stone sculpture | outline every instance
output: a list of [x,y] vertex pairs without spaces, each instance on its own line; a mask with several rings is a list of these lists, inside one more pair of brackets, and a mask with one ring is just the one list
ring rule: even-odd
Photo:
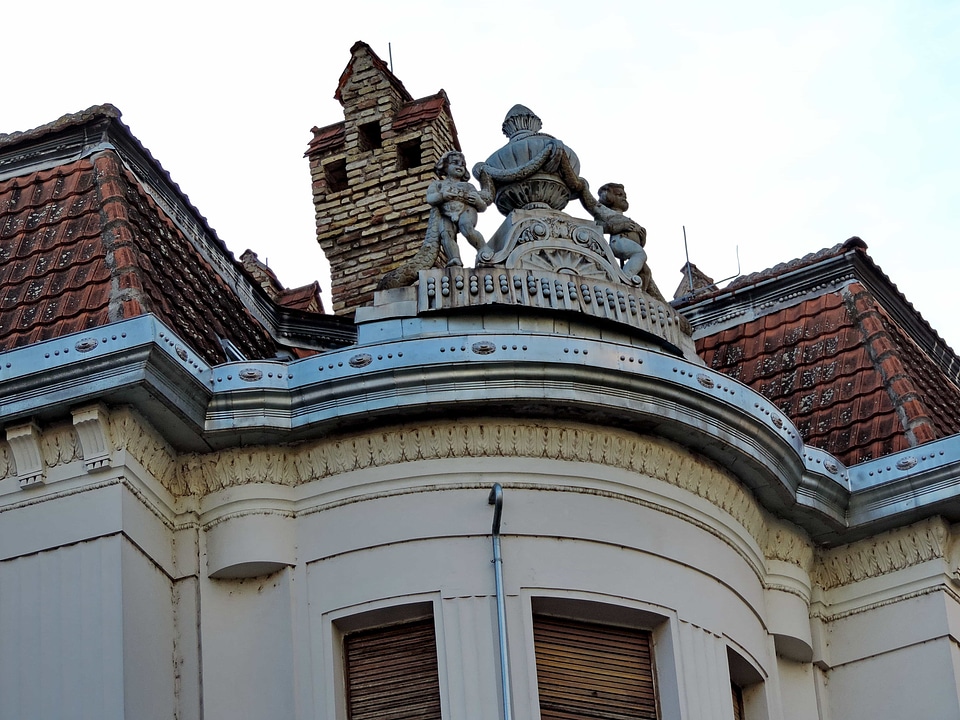
[[458,231],[479,251],[485,244],[484,238],[476,229],[478,213],[484,211],[492,199],[492,185],[479,192],[469,181],[470,177],[463,154],[458,151],[448,151],[436,162],[435,169],[438,179],[428,186],[426,199],[431,208],[424,243],[415,255],[408,262],[385,274],[378,283],[377,290],[409,286],[417,280],[419,272],[435,266],[442,247],[447,259],[447,266],[463,266],[456,238]]
[[[507,114],[501,127],[509,142],[472,168],[473,174],[480,183],[480,190],[470,183],[462,152],[447,151],[435,166],[438,179],[430,183],[425,197],[432,210],[423,247],[410,262],[384,276],[379,289],[412,285],[420,272],[435,266],[441,247],[446,255],[448,267],[462,267],[456,236],[461,233],[477,251],[477,267],[501,267],[508,270],[528,269],[634,286],[662,303],[666,302],[654,283],[647,263],[645,229],[624,214],[629,208],[623,184],[607,183],[593,196],[586,180],[579,176],[580,164],[576,153],[560,140],[541,131],[543,121],[524,105],[515,105]],[[507,219],[488,241],[476,230],[478,215],[492,202]],[[587,220],[568,215],[563,209],[576,197],[593,219]]]
[[440,210],[435,219],[432,215],[429,223],[439,222],[440,244],[448,259],[448,266],[463,266],[456,241],[457,230],[478,251],[485,243],[483,236],[476,229],[478,214],[486,209],[487,204],[480,192],[468,181],[470,177],[463,154],[457,151],[447,151],[436,164],[436,172],[439,179],[431,183],[426,194],[427,203]]
[[618,183],[607,183],[599,188],[596,199],[585,184],[581,191],[581,201],[585,209],[600,223],[604,230],[610,237],[609,244],[616,258],[621,261],[623,271],[645,290],[650,284],[650,273],[646,265],[647,255],[644,248],[646,241],[646,230],[641,226],[623,214],[630,208],[624,186]]
[[509,138],[508,144],[489,157],[486,162],[477,164],[473,169],[474,176],[483,183],[491,182],[496,191],[495,200],[497,207],[504,216],[517,209],[546,209],[563,210],[571,198],[579,194],[581,180],[578,176],[579,160],[572,150],[555,137],[539,132],[543,121],[524,105],[515,105],[507,114],[502,126],[503,133]]

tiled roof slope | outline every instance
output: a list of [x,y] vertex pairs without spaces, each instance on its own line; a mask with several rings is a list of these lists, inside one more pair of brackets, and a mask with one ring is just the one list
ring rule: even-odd
[[[0,180],[0,351],[152,312],[211,364],[226,360],[219,338],[230,340],[248,358],[274,357],[277,347],[266,329],[250,313],[242,301],[140,184],[113,148],[106,146],[82,159]],[[116,119],[119,112],[71,115],[37,130],[3,137],[5,146],[18,146],[92,119]]]
[[[407,91],[403,84],[392,72],[387,65],[372,49],[368,44],[362,41],[357,41],[350,49],[351,57],[354,58],[358,52],[364,51],[370,56],[377,67],[387,80],[402,101],[409,102],[413,100],[413,96]],[[343,91],[354,71],[353,59],[352,58],[341,75],[334,98],[343,104]]]
[[[807,444],[829,451],[848,466],[960,432],[960,386],[931,349],[949,352],[942,340],[932,349],[928,327],[866,255],[865,246],[859,239],[742,279],[705,299],[680,308],[694,322],[697,349],[706,364],[746,384],[773,402],[796,424]],[[719,321],[716,306],[712,327],[701,312],[712,304],[726,308],[727,318]],[[806,268],[808,276],[788,281],[788,277]]]
[[241,256],[241,261],[245,270],[264,290],[273,301],[282,306],[317,313],[323,313],[323,305],[320,296],[320,287],[318,281],[296,288],[285,288],[279,281],[276,275],[266,264],[261,262],[256,253],[248,249]]
[[[449,100],[445,92],[442,88],[437,94],[410,101],[401,106],[392,121],[392,131],[399,132],[411,127],[416,127],[432,121],[439,117],[444,110],[450,113]],[[316,153],[334,150],[344,145],[346,135],[344,120],[324,127],[315,127],[311,130],[314,136],[308,145],[305,156],[310,156]],[[459,147],[459,143],[455,126],[451,126],[454,143]]]
[[0,183],[0,349],[6,350],[111,322],[112,274],[106,259],[106,249],[101,240],[102,223],[99,212],[98,191],[90,161],[82,160],[59,168]]

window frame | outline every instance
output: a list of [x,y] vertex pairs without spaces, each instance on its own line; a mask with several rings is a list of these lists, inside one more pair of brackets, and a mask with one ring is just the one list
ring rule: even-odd
[[[582,622],[641,630],[649,632],[658,716],[661,720],[672,717],[679,717],[681,712],[680,671],[678,654],[676,650],[679,646],[678,619],[670,610],[638,601],[594,593],[563,591],[553,591],[540,589],[522,592],[525,597],[525,640],[532,666],[536,668],[536,650],[533,625],[534,615],[542,615]],[[529,702],[539,717],[539,684],[535,670],[529,673]]]
[[327,706],[334,712],[329,716],[341,720],[349,720],[347,681],[347,667],[344,649],[344,640],[347,635],[401,625],[429,619],[433,621],[441,715],[447,717],[445,685],[445,660],[439,611],[435,598],[421,596],[384,600],[325,614],[325,624],[329,631],[327,646],[331,671],[323,674],[328,678],[326,686],[332,697],[333,707]]

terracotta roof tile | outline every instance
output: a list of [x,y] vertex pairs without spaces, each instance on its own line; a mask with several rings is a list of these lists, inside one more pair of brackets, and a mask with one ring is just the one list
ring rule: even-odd
[[[829,451],[848,464],[858,462],[879,451],[873,439],[880,425],[896,419],[895,410],[858,336],[858,332],[840,294],[832,293],[813,298],[697,341],[698,348],[708,365],[749,385],[765,396],[793,420],[807,443]],[[882,444],[890,438],[885,430],[878,441]]]
[[[763,316],[697,339],[697,348],[707,365],[755,388],[792,419],[808,444],[827,450],[849,465],[905,449],[913,445],[960,432],[960,390],[900,327],[863,285],[855,282],[839,290],[827,291],[788,307],[772,309]],[[786,263],[781,267],[793,269],[797,263]],[[825,256],[820,252],[806,258]]]
[[[114,157],[108,152],[95,160],[104,180],[106,207],[112,207],[116,222],[108,226],[114,271],[122,285],[136,292],[120,308],[126,318],[131,313],[152,312],[187,341],[210,362],[221,362],[225,359],[219,338],[229,338],[248,358],[272,357],[277,351],[268,334],[257,322],[219,275],[200,255],[190,242]],[[130,281],[121,272],[125,267],[130,268]]]
[[308,156],[314,153],[321,152],[328,152],[343,146],[345,139],[345,123],[343,121],[320,128],[315,126],[312,130],[314,136],[309,144],[305,155]]
[[[250,357],[270,357],[276,352],[272,340],[217,274],[125,169],[112,150],[86,159],[0,182],[0,351],[151,311],[193,345],[210,363],[225,360],[219,338],[228,338]],[[32,132],[16,135],[17,143],[37,134]],[[62,126],[39,129],[40,136]]]
[[443,112],[445,108],[449,109],[449,101],[445,92],[441,89],[437,94],[419,99],[406,104],[398,111],[394,117],[392,125],[393,130],[397,131],[434,120]]
[[0,349],[9,349],[65,333],[63,323],[68,322],[73,326],[88,327],[91,317],[98,323],[109,322],[110,273],[105,264],[105,254],[99,242],[100,224],[93,174],[88,160],[0,182]]

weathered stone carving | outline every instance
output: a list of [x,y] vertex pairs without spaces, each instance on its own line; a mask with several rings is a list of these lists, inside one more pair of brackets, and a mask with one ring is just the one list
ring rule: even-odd
[[42,451],[42,457],[44,465],[49,468],[69,463],[84,457],[78,436],[74,427],[63,425],[56,425],[44,429],[40,436],[40,444]]
[[646,475],[690,491],[727,512],[755,538],[764,538],[765,518],[757,504],[736,480],[712,463],[688,455],[668,441],[654,439],[623,431],[557,424],[499,421],[455,422],[387,428],[372,434],[358,434],[287,449],[268,448],[227,450],[203,455],[181,456],[176,480],[167,488],[176,494],[202,494],[253,482],[267,482],[295,486],[352,471],[412,461],[472,457],[526,457],[602,464]]
[[6,438],[13,454],[17,472],[18,481],[21,489],[43,484],[46,480],[40,429],[33,421],[6,429]]
[[385,275],[378,285],[378,290],[408,286],[416,280],[420,270],[425,270],[435,266],[441,247],[446,256],[448,266],[463,266],[457,242],[457,233],[462,234],[473,247],[479,250],[485,245],[485,240],[476,228],[478,213],[485,210],[492,198],[492,186],[487,179],[483,192],[468,182],[470,177],[463,154],[457,151],[447,151],[436,164],[435,170],[439,179],[432,182],[426,191],[426,199],[431,208],[425,239],[420,249],[410,261]]
[[175,452],[144,418],[128,407],[114,409],[110,412],[108,438],[112,441],[114,450],[125,451],[174,495],[188,495],[189,491],[186,485],[180,484],[180,477],[176,474]]
[[579,160],[572,150],[554,137],[540,132],[542,121],[529,108],[516,104],[507,114],[502,126],[503,133],[509,138],[507,145],[495,152],[483,163],[478,163],[473,170],[474,176],[482,181],[485,176],[491,179],[496,190],[495,204],[504,216],[517,209],[546,209],[563,210],[571,198],[579,194]]
[[11,449],[8,443],[0,441],[0,480],[2,480],[15,475],[15,468],[13,462],[13,458]]
[[90,406],[74,409],[72,413],[76,438],[78,438],[84,461],[85,468],[89,471],[109,466],[111,462],[111,452],[109,434],[109,413],[102,403]]
[[763,548],[764,556],[769,560],[777,560],[797,566],[809,574],[813,570],[815,558],[814,546],[811,541],[798,530],[778,520],[769,519]]
[[949,553],[950,531],[949,524],[941,518],[937,517],[846,546],[822,551],[817,566],[816,580],[823,589],[828,590],[900,570],[934,559],[946,559]]
[[[489,201],[469,182],[470,174],[466,167],[465,159],[462,153],[455,151],[447,151],[437,163],[436,170],[439,180],[433,182],[428,188],[426,196],[428,204],[439,210],[440,240],[441,246],[448,258],[448,266],[462,264],[456,240],[457,231],[464,236],[473,247],[479,250],[486,242],[476,228],[478,213],[485,210]],[[432,217],[430,222],[436,222]]]
[[644,247],[646,243],[646,229],[623,214],[629,209],[625,188],[620,183],[607,183],[599,188],[596,199],[584,182],[581,192],[581,201],[584,207],[601,225],[610,238],[609,243],[616,258],[621,261],[623,270],[637,284],[646,289],[651,285],[650,271],[646,266],[647,255]]
[[[607,317],[641,327],[680,347],[692,330],[687,322],[676,313],[656,287],[646,260],[646,230],[624,214],[629,207],[623,186],[612,182],[602,187],[597,198],[591,194],[587,181],[579,176],[580,164],[576,153],[560,140],[541,131],[542,121],[529,108],[517,104],[507,113],[502,128],[509,142],[473,168],[473,175],[481,183],[480,191],[468,182],[462,153],[450,151],[437,164],[438,179],[431,184],[425,196],[432,209],[424,244],[412,260],[381,278],[379,290],[413,285],[419,278],[425,285],[432,309],[456,306],[450,279],[444,275],[462,265],[455,238],[461,233],[477,250],[477,271],[498,267],[514,275],[535,274],[545,300],[535,304],[582,312],[604,307]],[[493,201],[506,218],[497,231],[487,240],[476,230],[477,214]],[[505,301],[508,294],[523,304],[540,293],[515,294],[501,277],[500,294],[493,297],[497,285],[484,286],[484,297],[491,302]],[[572,198],[578,198],[591,217],[585,220],[562,212]],[[663,321],[658,328],[647,327],[648,308],[654,308]],[[612,285],[591,292],[575,278]],[[435,268],[441,247],[449,260],[445,270]],[[469,298],[476,298],[481,287],[471,285]],[[629,293],[625,285],[640,289]]]

